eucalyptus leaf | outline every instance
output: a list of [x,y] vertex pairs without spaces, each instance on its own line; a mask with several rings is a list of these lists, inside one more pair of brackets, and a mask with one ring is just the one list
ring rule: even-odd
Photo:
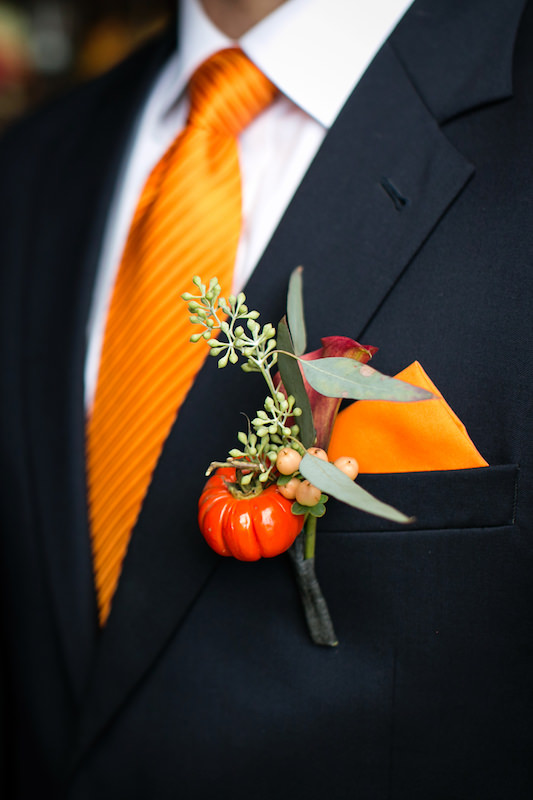
[[[305,448],[312,446],[316,437],[311,408],[300,370],[298,360],[279,352],[278,363],[281,378],[287,393],[294,396],[296,405],[302,410],[302,415],[296,419],[300,430],[299,437]],[[292,353],[295,352],[285,317],[279,323],[276,337],[278,349]]]
[[303,301],[303,281],[302,279],[303,267],[299,266],[292,273],[289,281],[287,303],[287,314],[288,324],[294,347],[294,351],[296,355],[302,355],[306,350],[307,342]]
[[311,360],[299,360],[300,365],[309,384],[318,392],[328,397],[347,398],[365,400],[383,400],[399,402],[410,402],[430,399],[436,397],[431,392],[398,379],[384,375],[368,365],[350,358],[334,357]]
[[399,523],[410,523],[414,520],[398,510],[376,498],[353,481],[344,473],[332,464],[307,453],[300,463],[299,469],[301,474],[314,485],[333,497],[349,505],[366,512]]

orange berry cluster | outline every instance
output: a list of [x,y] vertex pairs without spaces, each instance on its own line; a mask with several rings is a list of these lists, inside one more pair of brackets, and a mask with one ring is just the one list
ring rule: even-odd
[[[303,506],[314,506],[319,502],[322,494],[320,489],[312,484],[307,480],[301,480],[297,475],[302,455],[290,447],[284,447],[278,453],[276,461],[276,468],[281,475],[294,475],[285,485],[278,486],[278,491],[287,499],[294,500]],[[352,480],[357,477],[359,469],[357,460],[350,456],[341,456],[332,463]],[[309,447],[306,452],[325,461],[329,461],[326,451],[318,447]]]

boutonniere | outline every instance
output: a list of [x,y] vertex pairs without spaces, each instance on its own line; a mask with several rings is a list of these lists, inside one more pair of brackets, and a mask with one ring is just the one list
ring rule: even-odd
[[410,517],[371,495],[354,481],[358,474],[356,455],[349,453],[330,464],[326,451],[342,398],[411,402],[432,398],[431,392],[378,372],[367,364],[377,348],[341,336],[327,337],[320,350],[307,354],[302,287],[302,268],[296,269],[289,280],[287,314],[276,326],[258,323],[259,312],[247,309],[245,293],[223,299],[216,277],[206,285],[197,276],[192,280],[199,293],[184,293],[192,323],[204,329],[190,337],[193,343],[207,339],[210,355],[217,358],[219,368],[240,363],[243,370],[262,374],[267,391],[263,406],[248,423],[247,430],[237,433],[239,446],[231,450],[224,461],[213,461],[206,472],[208,480],[199,500],[199,527],[208,544],[219,554],[247,561],[276,556],[288,550],[293,564],[311,638],[317,644],[333,646],[338,643],[333,624],[315,572],[315,547],[318,519],[324,515],[329,496],[363,511],[400,523],[410,522]]

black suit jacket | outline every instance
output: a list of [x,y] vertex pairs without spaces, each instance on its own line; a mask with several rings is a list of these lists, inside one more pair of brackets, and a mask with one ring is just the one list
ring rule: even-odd
[[251,414],[262,404],[261,380],[207,362],[171,431],[134,533],[108,626],[98,634],[92,581],[85,494],[83,380],[86,322],[107,207],[138,107],[173,42],[170,37],[155,42],[110,74],[17,126],[6,137],[0,153],[2,403],[0,417],[4,636],[6,644],[8,761],[13,797],[164,798],[427,800],[528,800],[532,795],[532,485],[533,63],[533,8],[518,0],[418,0],[369,68],[326,139],[247,287],[248,303],[273,323],[283,314],[288,274],[303,263],[310,348],[324,335],[343,334],[381,347],[374,364],[391,375],[418,358],[453,407],[491,466],[471,471],[362,476],[360,484],[417,518],[407,530],[332,502],[320,526],[317,567],[341,643],[335,650],[310,644],[287,557],[247,564],[215,556],[197,533],[196,508],[206,464],[233,446],[243,411]]

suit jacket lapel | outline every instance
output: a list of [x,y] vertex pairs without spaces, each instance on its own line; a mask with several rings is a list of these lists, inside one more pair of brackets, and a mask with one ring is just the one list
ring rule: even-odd
[[[111,192],[137,109],[154,74],[168,50],[167,42],[150,46],[148,57],[137,57],[121,70],[130,71],[129,92],[123,92],[105,105],[93,136],[76,136],[73,130],[62,147],[61,160],[50,159],[41,165],[42,186],[48,213],[47,223],[56,218],[62,222],[61,227],[48,224],[46,230],[40,230],[38,219],[34,232],[34,246],[27,308],[26,351],[28,361],[27,414],[35,492],[43,544],[43,560],[48,572],[51,600],[58,624],[58,637],[64,658],[66,675],[75,700],[80,704],[93,655],[97,629],[86,508],[85,478],[83,370],[86,347],[86,325],[101,237]],[[85,126],[92,123],[87,110],[80,112],[77,123]],[[92,97],[86,96],[86,108],[91,108]],[[82,152],[77,142],[86,143]]]
[[[325,141],[246,289],[250,307],[261,309],[263,321],[277,321],[284,312],[287,277],[296,265],[304,263],[311,348],[321,335],[340,333],[357,337],[390,292],[416,252],[474,173],[472,165],[447,141],[429,108],[431,104],[416,88],[417,70],[405,71],[403,50],[412,46],[405,32],[384,47],[365,75]],[[178,628],[220,561],[203,543],[196,527],[196,503],[203,484],[205,468],[213,458],[224,458],[242,424],[241,410],[250,413],[261,406],[265,393],[259,377],[245,376],[237,369],[217,370],[215,359],[208,359],[183,407],[166,444],[132,539],[107,627],[103,633],[80,730],[77,758],[81,757],[104,726],[108,724],[174,635],[183,635]],[[442,37],[434,30],[441,80],[452,41],[441,42]],[[478,50],[472,45],[465,67],[471,73],[486,57],[484,38]],[[502,96],[503,80],[495,81],[495,97]],[[452,109],[445,86],[438,93]],[[517,2],[514,23],[516,28],[520,3]],[[509,74],[506,62],[499,72]]]

